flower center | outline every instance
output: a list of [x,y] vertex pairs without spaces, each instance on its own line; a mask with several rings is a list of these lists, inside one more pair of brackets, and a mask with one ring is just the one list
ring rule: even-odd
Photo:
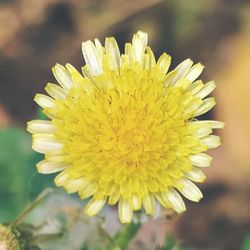
[[[172,182],[173,178],[180,177],[187,168],[191,168],[191,163],[186,159],[193,149],[195,144],[200,145],[198,140],[190,139],[190,130],[186,123],[188,119],[185,115],[185,101],[191,97],[182,88],[165,86],[165,75],[155,68],[148,70],[141,68],[133,68],[124,70],[108,72],[88,80],[93,87],[87,91],[84,87],[72,88],[66,100],[58,101],[57,105],[58,109],[56,117],[53,122],[58,128],[57,136],[64,145],[64,149],[68,161],[72,166],[72,172],[76,176],[83,176],[89,180],[98,183],[102,190],[110,190],[109,186],[111,182],[119,185],[124,182],[138,185],[142,179],[145,183],[150,180],[153,190],[165,190]],[[153,180],[163,180],[152,186]],[[130,190],[125,190],[126,195]]]

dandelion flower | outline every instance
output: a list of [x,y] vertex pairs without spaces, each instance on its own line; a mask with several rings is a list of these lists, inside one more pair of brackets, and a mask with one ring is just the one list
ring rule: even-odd
[[210,165],[212,158],[203,152],[216,147],[220,144],[220,137],[211,134],[213,129],[222,128],[224,123],[212,120],[200,121],[194,118],[210,110],[215,104],[214,98],[205,98],[216,88],[213,81],[204,84],[201,80],[196,80],[203,70],[201,63],[195,64],[189,59],[182,62],[173,70],[169,72],[171,57],[164,52],[157,61],[152,51],[147,45],[147,34],[140,31],[133,36],[132,43],[126,43],[124,55],[120,53],[116,40],[112,38],[106,38],[104,47],[97,38],[94,42],[89,41],[82,43],[82,51],[86,64],[82,69],[82,75],[70,63],[64,66],[57,64],[52,70],[59,85],[52,83],[48,83],[45,89],[49,95],[37,94],[34,99],[42,108],[50,120],[35,120],[28,123],[28,131],[33,134],[33,149],[45,155],[45,159],[37,164],[37,168],[40,173],[47,174],[60,172],[55,178],[55,184],[65,189],[69,193],[77,192],[82,199],[91,198],[84,209],[87,215],[92,216],[98,213],[106,203],[110,205],[118,204],[119,219],[123,223],[130,223],[133,216],[133,211],[144,209],[146,214],[154,215],[156,202],[160,203],[164,208],[172,209],[181,214],[186,209],[181,194],[190,200],[197,202],[202,198],[201,190],[192,182],[204,182],[205,176],[201,169]]

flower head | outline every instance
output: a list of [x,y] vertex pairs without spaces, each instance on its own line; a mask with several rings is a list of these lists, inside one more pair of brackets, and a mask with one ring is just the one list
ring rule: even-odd
[[168,73],[171,57],[164,52],[157,61],[152,51],[147,45],[147,33],[139,32],[133,36],[132,43],[125,43],[125,53],[121,54],[114,38],[106,38],[104,48],[97,38],[94,43],[87,41],[82,44],[82,50],[86,64],[82,69],[82,75],[70,63],[64,66],[57,64],[53,69],[53,73],[60,86],[49,82],[45,89],[51,97],[37,93],[35,100],[44,110],[50,121],[35,120],[28,123],[28,131],[33,134],[33,149],[45,155],[45,159],[37,164],[38,172],[47,174],[60,172],[55,179],[56,186],[63,186],[68,193],[77,192],[82,199],[91,198],[85,208],[85,212],[90,216],[97,214],[106,203],[113,205],[118,204],[119,217],[122,223],[129,223],[133,215],[133,211],[145,209],[146,214],[154,215],[156,201],[166,208],[171,208],[179,213],[185,211],[185,205],[180,193],[190,200],[197,202],[202,198],[201,192],[193,182],[203,182],[205,178],[201,168],[210,166],[211,157],[204,153],[208,149],[217,147],[220,143],[219,137],[211,134],[213,129],[223,127],[223,123],[216,121],[198,121],[195,117],[201,115],[211,109],[215,104],[214,98],[204,98],[212,92],[215,87],[214,81],[205,84],[200,80],[196,80],[204,68],[200,63],[194,65],[190,59],[185,60],[173,70]]

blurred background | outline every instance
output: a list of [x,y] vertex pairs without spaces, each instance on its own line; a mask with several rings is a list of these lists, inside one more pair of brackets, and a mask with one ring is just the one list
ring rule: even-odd
[[250,0],[191,0],[187,1],[179,0],[74,0],[70,1],[58,0],[0,0],[0,174],[0,222],[13,221],[18,213],[47,186],[54,187],[53,176],[39,175],[35,169],[35,165],[42,157],[31,150],[31,139],[25,130],[27,121],[42,116],[33,100],[35,93],[42,92],[46,83],[53,80],[50,68],[58,62],[64,64],[69,62],[79,69],[84,64],[81,52],[81,42],[96,37],[103,41],[106,36],[115,36],[122,50],[125,41],[130,41],[133,33],[139,30],[149,33],[149,43],[157,57],[165,51],[172,56],[172,68],[188,57],[207,66],[202,76],[204,81],[215,80],[218,86],[215,92],[217,107],[205,117],[224,121],[227,127],[218,133],[222,138],[222,147],[210,152],[214,159],[212,167],[205,170],[208,179],[200,187],[204,194],[202,201],[197,204],[187,202],[187,212],[182,215],[169,219],[151,221],[142,227],[131,244],[130,249],[158,249],[155,244],[162,241],[166,235],[171,235],[183,245],[196,249],[227,250],[250,249],[249,237],[250,231],[250,118],[249,110],[250,106]]

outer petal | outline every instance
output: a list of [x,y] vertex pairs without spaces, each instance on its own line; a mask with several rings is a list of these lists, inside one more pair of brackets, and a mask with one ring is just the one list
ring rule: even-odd
[[115,190],[114,191],[110,196],[108,202],[110,205],[114,205],[119,201],[120,197],[120,191],[118,188]]
[[174,75],[172,80],[171,81],[172,84],[176,84],[179,80],[185,76],[191,67],[193,63],[192,61],[193,60],[187,59],[185,60],[176,67],[174,71],[176,71],[176,74]]
[[201,73],[203,71],[204,67],[202,64],[198,63],[199,64],[195,64],[190,70],[186,77],[189,81],[193,82]]
[[194,116],[199,116],[207,112],[212,109],[215,106],[216,102],[215,104],[215,99],[213,98],[209,98],[205,99],[198,109],[196,111],[194,114]]
[[69,166],[67,164],[62,162],[60,163],[56,163],[45,160],[44,160],[40,162],[36,165],[37,167],[37,169],[39,173],[48,174],[55,173],[63,170]]
[[52,98],[42,94],[36,94],[35,98],[34,99],[36,103],[40,106],[45,109],[48,108],[54,108],[55,106],[54,100]]
[[171,205],[168,200],[166,196],[166,193],[159,192],[154,194],[159,203],[165,208],[170,208],[171,206]]
[[140,210],[142,205],[142,203],[140,197],[137,196],[139,195],[132,195],[131,202],[132,209],[136,211],[136,210]]
[[213,158],[208,155],[203,153],[198,153],[200,154],[192,155],[188,158],[191,160],[192,164],[198,167],[209,167],[211,163],[212,159]]
[[34,135],[33,136],[33,141],[32,148],[38,152],[41,153],[62,153],[63,145],[61,142],[59,142],[52,138]]
[[160,57],[157,62],[157,64],[160,68],[163,73],[165,74],[167,73],[170,66],[171,61],[171,57],[166,53],[163,53]]
[[102,209],[106,202],[106,198],[95,200],[97,199],[92,198],[90,202],[86,205],[84,211],[87,215],[91,217],[95,215],[100,212],[101,208]]
[[54,181],[56,185],[56,186],[60,187],[64,185],[70,178],[67,172],[65,171],[63,171],[55,177]]
[[147,214],[154,215],[155,213],[155,199],[153,194],[148,194],[143,202],[143,205],[145,209],[146,213]]
[[106,52],[110,55],[112,60],[111,61],[111,65],[110,65],[112,69],[117,69],[120,65],[120,53],[118,45],[116,41],[113,37],[109,38],[106,38],[105,45]]
[[56,79],[61,86],[65,89],[70,89],[70,88],[72,84],[72,80],[70,74],[65,67],[59,64],[56,64],[52,69],[52,71]]
[[45,89],[49,95],[55,99],[65,99],[67,95],[67,91],[59,86],[55,84],[51,83],[48,83],[45,88]]
[[42,134],[48,134],[56,132],[56,127],[50,122],[52,121],[40,120],[35,120],[28,122],[27,131],[33,134],[37,133]]
[[224,128],[225,124],[224,123],[220,121],[210,120],[203,120],[201,121],[196,121],[193,123],[202,124],[210,124],[213,130],[214,129],[220,129]]
[[91,196],[95,193],[97,189],[97,185],[94,183],[88,182],[88,184],[87,184],[80,189],[82,190],[79,190],[79,194],[82,199],[83,199],[87,198]]
[[201,192],[198,187],[189,180],[184,178],[178,180],[177,187],[177,189],[188,199],[195,202],[198,202],[203,196]]
[[87,185],[87,182],[85,178],[81,177],[79,178],[73,179],[67,182],[64,186],[68,193],[73,193],[78,191]]
[[102,59],[99,54],[96,47],[95,46],[91,41],[87,41],[87,42],[82,43],[82,52],[87,65],[91,66],[90,67],[93,71],[94,75],[97,75],[102,73]]
[[192,170],[189,171],[185,173],[185,176],[189,179],[196,182],[203,182],[206,178],[206,177],[202,171],[197,168],[193,167]]
[[195,122],[191,121],[193,122],[188,122],[188,126],[190,126],[190,127],[195,129],[195,135],[200,138],[204,137],[208,135],[212,132],[212,125],[208,123],[199,124],[201,123],[195,121],[193,121]]
[[211,81],[211,82],[206,83],[202,89],[197,93],[196,92],[196,96],[202,99],[209,95],[215,88],[216,86],[214,82],[215,81]]
[[132,219],[133,213],[131,206],[128,200],[124,200],[122,197],[119,201],[118,208],[119,217],[121,222],[124,223],[130,223]]
[[150,48],[151,47],[147,47],[146,50],[146,52],[149,57],[149,63],[148,61],[149,68],[151,68],[155,66],[156,65],[156,61],[154,55],[154,54]]
[[181,197],[178,193],[177,191],[176,191],[172,188],[170,188],[168,192],[165,193],[167,194],[165,194],[171,206],[177,213],[181,213],[185,211],[186,209],[185,205],[182,198]]
[[147,33],[146,33],[139,31],[133,36],[132,43],[133,51],[135,58],[136,61],[142,62],[143,57],[145,50],[147,46],[148,38]]
[[204,86],[203,82],[200,80],[199,80],[195,81],[196,82],[190,84],[187,88],[186,90],[192,94],[193,95],[194,95],[201,90]]
[[220,137],[218,136],[212,135],[210,135],[201,139],[202,143],[203,143],[210,149],[218,147],[221,143],[220,142]]

